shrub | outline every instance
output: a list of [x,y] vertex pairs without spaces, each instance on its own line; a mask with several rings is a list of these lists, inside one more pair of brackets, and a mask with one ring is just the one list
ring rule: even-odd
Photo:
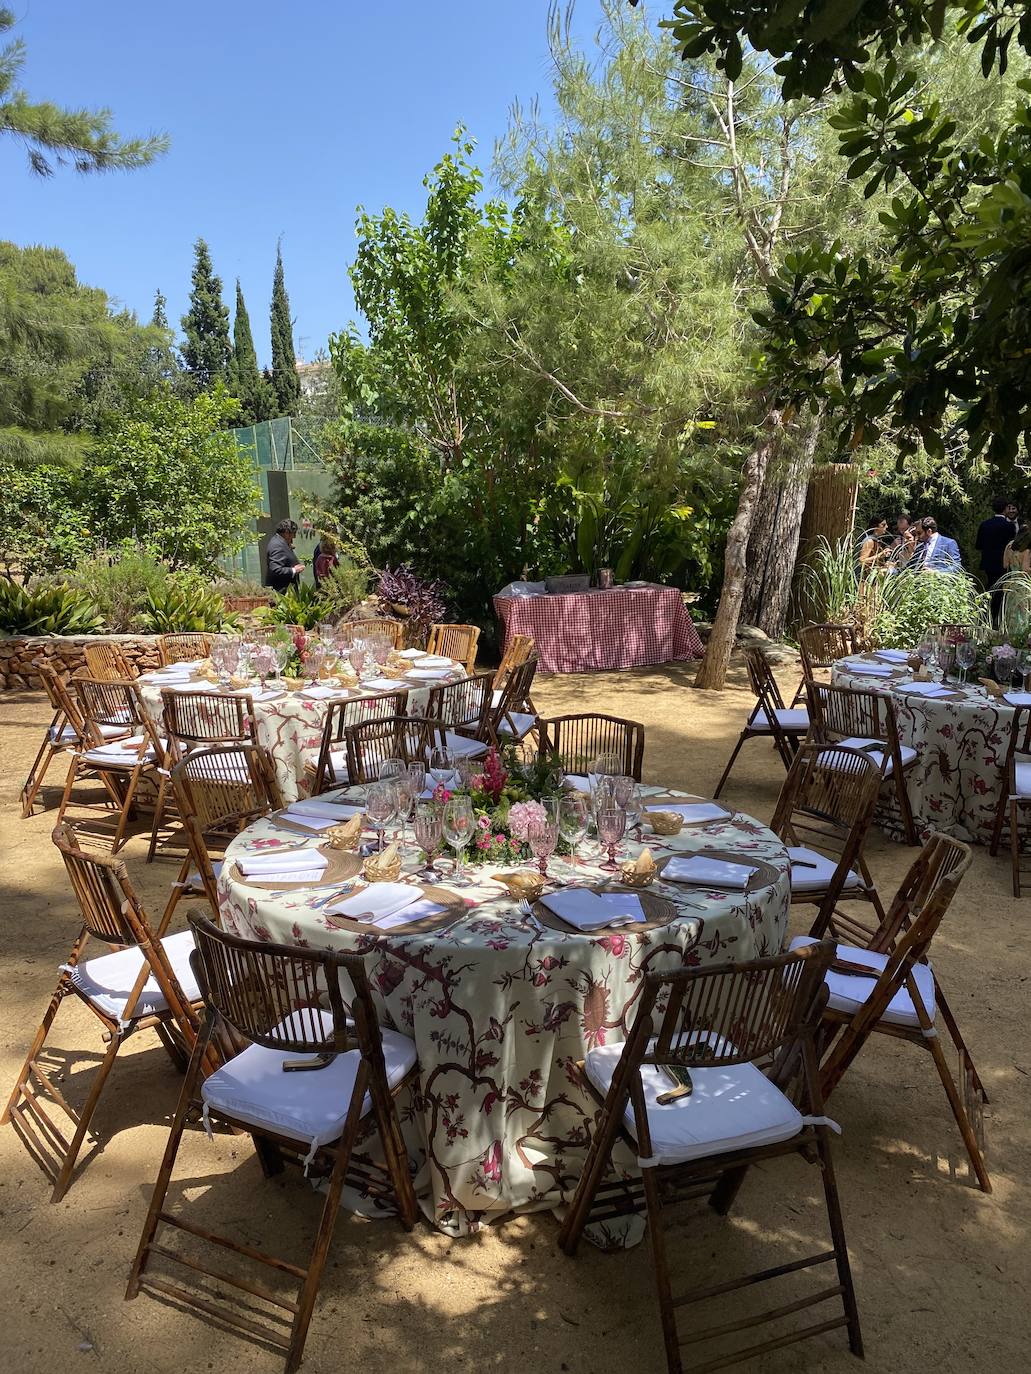
[[55,634],[78,635],[93,633],[101,629],[104,624],[97,606],[79,590],[65,586],[42,587],[29,590],[6,578],[0,578],[0,631],[10,634],[39,635]]
[[214,590],[224,597],[228,598],[251,599],[262,597],[269,599],[271,595],[270,589],[256,580],[241,576],[219,577],[213,584]]
[[115,634],[145,629],[147,624],[147,604],[151,595],[158,595],[170,576],[167,567],[150,552],[132,543],[126,543],[117,548],[100,551],[94,556],[80,560],[67,576],[68,584],[91,596],[99,608],[106,628]]
[[394,569],[386,568],[380,575],[377,591],[381,601],[390,612],[408,622],[408,632],[411,637],[425,637],[432,623],[441,621],[446,614],[445,587],[441,582],[427,580],[418,576],[409,565],[403,564]]
[[319,595],[332,619],[343,615],[365,599],[369,589],[370,575],[367,570],[357,565],[348,557],[340,555],[338,565],[322,580],[319,590]]
[[197,632],[215,632],[234,625],[236,620],[226,613],[222,595],[203,582],[189,575],[171,575],[148,594],[144,609],[145,628],[151,633]]
[[284,593],[277,596],[269,608],[258,613],[263,621],[280,625],[294,624],[306,629],[314,628],[321,622],[327,619],[328,611],[326,603],[312,585],[303,583],[298,586],[292,586]]

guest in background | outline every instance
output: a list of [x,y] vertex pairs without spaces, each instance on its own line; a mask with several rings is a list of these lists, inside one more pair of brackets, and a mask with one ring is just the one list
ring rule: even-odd
[[290,587],[298,584],[305,565],[296,556],[293,546],[298,527],[294,520],[286,519],[278,524],[275,532],[269,541],[266,552],[266,584],[279,593],[283,593]]
[[321,537],[313,563],[313,575],[316,588],[320,586],[322,581],[329,576],[333,569],[339,565],[335,541],[330,535],[325,534]]
[[892,566],[898,568],[906,565],[911,560],[917,544],[916,531],[911,522],[911,517],[909,511],[901,511],[896,518],[896,532],[890,547],[890,559]]
[[1003,554],[1003,572],[1021,572],[1025,574],[1031,574],[1031,525],[1025,520],[1018,520],[1018,528],[1016,536],[1007,546]]
[[993,515],[980,523],[977,533],[975,546],[980,554],[980,567],[987,586],[991,588],[1004,571],[1003,555],[1007,547],[1017,535],[1016,523],[1005,514],[1009,510],[1016,510],[1012,502],[1004,498],[998,497],[991,502]]
[[858,557],[861,571],[869,571],[881,565],[889,557],[890,550],[886,543],[888,520],[882,517],[873,522],[864,533],[861,539]]
[[925,517],[921,522],[922,541],[917,551],[916,565],[922,571],[952,573],[962,571],[962,561],[960,551],[956,541],[939,533],[936,521],[931,517]]

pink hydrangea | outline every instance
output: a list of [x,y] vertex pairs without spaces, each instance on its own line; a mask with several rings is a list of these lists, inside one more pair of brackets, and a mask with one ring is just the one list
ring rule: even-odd
[[509,812],[509,830],[514,838],[524,842],[528,840],[531,827],[536,823],[545,821],[548,817],[545,808],[538,802],[530,801],[513,804]]

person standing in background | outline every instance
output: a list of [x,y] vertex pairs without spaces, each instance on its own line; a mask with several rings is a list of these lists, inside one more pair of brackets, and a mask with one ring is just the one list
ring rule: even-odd
[[1017,529],[1015,522],[1007,516],[1007,511],[1015,510],[1012,501],[997,496],[992,502],[993,515],[980,523],[977,533],[975,546],[980,554],[980,567],[987,587],[992,590],[991,605],[993,622],[997,623],[1002,603],[1003,593],[1001,589],[995,589],[995,585],[1004,573],[1004,556],[1007,548],[1016,537]]
[[329,576],[334,568],[340,565],[336,550],[336,543],[330,535],[324,534],[321,538],[313,562],[313,575],[316,588],[320,587],[323,580]]
[[298,527],[293,520],[285,519],[278,524],[275,532],[269,541],[266,551],[266,584],[279,593],[287,591],[289,587],[298,584],[305,565],[297,557],[293,548],[293,543]]
[[889,554],[891,566],[897,569],[903,567],[909,563],[917,546],[917,534],[911,522],[910,512],[903,510],[896,516],[896,532],[890,546]]

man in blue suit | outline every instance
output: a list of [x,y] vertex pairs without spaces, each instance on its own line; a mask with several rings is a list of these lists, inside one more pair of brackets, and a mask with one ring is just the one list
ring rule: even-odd
[[927,517],[921,523],[923,542],[919,545],[914,558],[915,565],[922,571],[929,571],[955,573],[962,570],[962,561],[959,547],[956,541],[940,534],[936,522],[933,518]]

